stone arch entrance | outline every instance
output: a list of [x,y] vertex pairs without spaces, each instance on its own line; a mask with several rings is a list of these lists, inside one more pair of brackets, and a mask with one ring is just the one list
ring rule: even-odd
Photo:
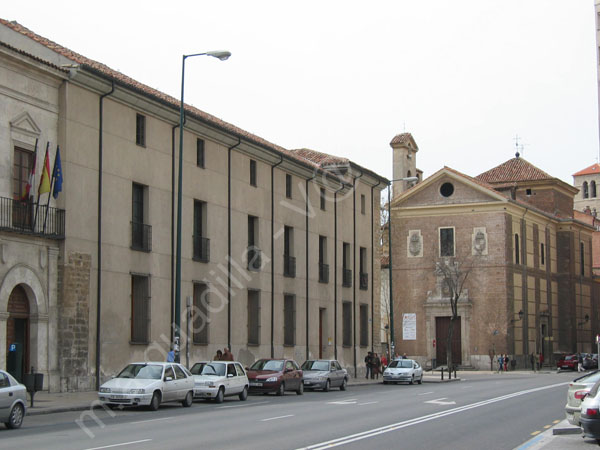
[[7,357],[6,362],[7,371],[13,375],[18,381],[23,382],[23,374],[28,372],[30,357],[30,314],[29,301],[25,290],[22,285],[17,285],[12,291],[9,297],[7,311],[9,315],[7,320],[6,335],[6,352]]

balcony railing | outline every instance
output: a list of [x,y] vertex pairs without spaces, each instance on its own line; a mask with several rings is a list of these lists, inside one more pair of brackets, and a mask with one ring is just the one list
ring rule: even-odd
[[347,269],[343,268],[343,274],[342,285],[345,287],[352,287],[352,271],[351,269]]
[[65,210],[49,207],[46,205],[25,201],[21,201],[8,198],[0,197],[0,230],[33,235],[53,239],[65,239]]
[[210,262],[210,240],[204,237],[193,235],[193,259],[197,261],[204,262]]
[[261,254],[261,250],[256,247],[249,247],[247,253],[248,270],[253,271],[260,271],[262,266]]
[[319,282],[322,283],[328,283],[329,281],[329,264],[319,263]]
[[287,277],[292,277],[292,278],[296,276],[296,258],[292,256],[286,255],[284,254],[283,258],[284,260],[284,276]]
[[146,224],[137,222],[131,222],[132,237],[131,242],[131,248],[135,250],[150,252],[152,249],[152,227]]
[[368,273],[365,273],[361,272],[360,275],[360,284],[359,286],[361,290],[367,290],[368,288]]

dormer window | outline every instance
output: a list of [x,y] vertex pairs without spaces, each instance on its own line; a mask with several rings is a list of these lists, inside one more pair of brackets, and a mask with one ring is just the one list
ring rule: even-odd
[[528,188],[527,190],[526,188],[526,194],[527,196],[531,196],[532,194],[532,190]]

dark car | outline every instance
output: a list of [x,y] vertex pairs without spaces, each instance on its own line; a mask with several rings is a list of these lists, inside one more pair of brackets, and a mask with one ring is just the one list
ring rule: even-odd
[[587,354],[583,359],[583,367],[585,370],[596,369],[598,368],[598,354]]
[[274,392],[278,395],[282,395],[287,391],[295,391],[298,395],[302,395],[304,390],[303,377],[303,372],[295,361],[287,359],[260,359],[255,362],[247,371],[250,392],[268,393]]
[[578,360],[578,356],[574,354],[570,355],[568,355],[564,356],[558,360],[557,364],[557,368],[560,369],[564,369],[577,370]]

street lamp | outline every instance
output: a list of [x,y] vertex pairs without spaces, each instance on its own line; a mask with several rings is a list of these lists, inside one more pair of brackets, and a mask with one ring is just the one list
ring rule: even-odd
[[388,186],[388,251],[389,291],[390,313],[390,325],[391,347],[391,356],[393,359],[394,346],[395,348],[394,339],[395,338],[394,331],[394,321],[393,308],[394,304],[393,300],[392,263],[392,235],[391,230],[392,226],[391,205],[390,193],[392,186],[392,182],[399,181],[416,182],[420,179],[417,177],[405,177],[403,178],[393,179]]
[[179,342],[180,338],[181,314],[181,232],[182,202],[183,138],[183,129],[185,113],[184,106],[185,62],[187,58],[198,56],[211,56],[223,61],[227,60],[232,54],[228,51],[223,51],[219,50],[201,53],[191,54],[182,56],[181,96],[180,107],[179,140],[178,190],[177,204],[176,259],[175,288],[175,322],[173,342],[173,349],[175,352],[175,358],[176,362],[180,362]]

